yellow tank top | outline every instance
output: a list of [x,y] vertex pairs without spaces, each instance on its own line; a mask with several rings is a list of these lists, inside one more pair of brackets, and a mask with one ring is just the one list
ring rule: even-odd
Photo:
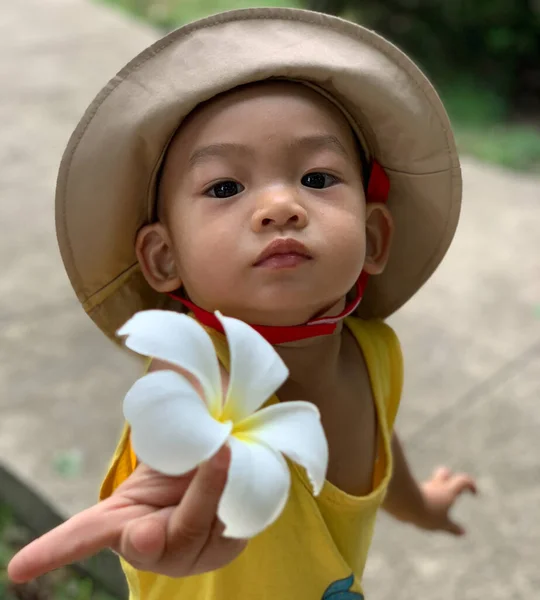
[[[368,496],[356,497],[345,493],[327,481],[318,497],[313,496],[304,472],[299,466],[292,465],[292,482],[289,499],[283,513],[273,525],[250,541],[243,553],[229,565],[216,571],[188,578],[176,579],[137,570],[121,559],[130,590],[130,600],[359,600],[363,599],[361,581],[372,536],[377,511],[382,503],[391,474],[392,464],[390,443],[393,424],[401,396],[403,374],[401,350],[393,329],[381,322],[347,318],[345,324],[357,339],[367,365],[377,412],[379,431],[379,452],[375,466],[373,491]],[[101,489],[100,500],[108,497],[130,474],[137,464],[129,442],[129,429],[126,425]],[[220,361],[227,370],[229,365],[227,347],[223,337],[210,332]]]

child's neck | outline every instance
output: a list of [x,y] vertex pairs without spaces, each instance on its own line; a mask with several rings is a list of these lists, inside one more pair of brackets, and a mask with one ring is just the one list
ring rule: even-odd
[[[304,387],[307,382],[312,383],[317,380],[326,380],[332,379],[338,374],[339,359],[342,341],[343,321],[339,321],[333,334],[309,338],[302,340],[275,345],[274,348],[284,361],[290,372],[289,380]],[[320,316],[336,316],[342,312],[346,302],[344,298]]]
[[[310,387],[317,382],[327,382],[335,380],[339,370],[340,358],[340,353],[342,345],[343,320],[339,320],[331,334],[305,338],[297,341],[274,344],[274,348],[284,361],[288,368],[290,373],[288,381],[303,388]],[[317,317],[335,317],[343,312],[347,303],[346,298],[342,298],[331,307]],[[182,307],[175,297],[173,303],[165,305],[167,309],[182,312]]]
[[[307,322],[302,324],[289,326],[275,326],[252,324],[253,328],[269,342],[274,345],[280,345],[318,337],[327,337],[339,330],[345,317],[353,313],[358,307],[363,296],[368,277],[367,272],[362,272],[356,282],[354,289],[354,295],[349,299],[345,297],[338,301],[328,309],[313,317]],[[167,295],[176,302],[180,302],[183,306],[191,311],[196,319],[203,325],[224,334],[223,328],[215,313],[202,308],[187,298],[180,292],[172,292]]]

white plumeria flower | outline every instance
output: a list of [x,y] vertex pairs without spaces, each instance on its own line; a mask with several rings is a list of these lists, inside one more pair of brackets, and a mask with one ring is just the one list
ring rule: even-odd
[[173,476],[185,474],[213,456],[227,442],[231,455],[227,481],[218,508],[218,517],[225,526],[224,535],[233,538],[250,538],[262,531],[277,519],[286,504],[290,486],[290,472],[283,454],[306,469],[316,496],[324,484],[328,462],[328,448],[318,409],[310,403],[299,401],[274,404],[257,411],[288,378],[288,370],[272,346],[253,329],[242,321],[216,314],[224,329],[228,341],[231,363],[229,385],[224,399],[219,364],[211,338],[195,320],[185,315],[169,311],[150,310],[138,313],[117,332],[121,336],[126,336],[125,345],[137,353],[166,361],[195,377],[204,392],[203,400],[188,379],[175,371],[163,370],[150,373],[137,380],[124,399],[124,415],[130,426],[134,452],[141,461],[157,471]]

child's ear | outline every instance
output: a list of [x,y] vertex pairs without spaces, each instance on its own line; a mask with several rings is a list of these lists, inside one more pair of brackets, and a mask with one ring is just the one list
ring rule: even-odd
[[364,266],[364,271],[371,275],[376,275],[383,272],[387,263],[394,231],[394,223],[390,212],[384,204],[378,203],[366,203],[366,256]]
[[181,280],[178,273],[168,232],[162,223],[157,222],[143,227],[138,233],[135,244],[136,255],[142,272],[149,285],[155,290],[164,293],[171,292],[181,287]]

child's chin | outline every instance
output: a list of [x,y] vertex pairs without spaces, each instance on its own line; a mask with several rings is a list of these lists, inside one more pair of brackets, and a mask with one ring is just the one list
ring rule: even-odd
[[324,310],[325,304],[319,309],[310,307],[311,302],[287,302],[283,297],[272,303],[266,304],[259,304],[250,311],[252,317],[248,322],[255,324],[269,326],[295,326],[304,324]]

